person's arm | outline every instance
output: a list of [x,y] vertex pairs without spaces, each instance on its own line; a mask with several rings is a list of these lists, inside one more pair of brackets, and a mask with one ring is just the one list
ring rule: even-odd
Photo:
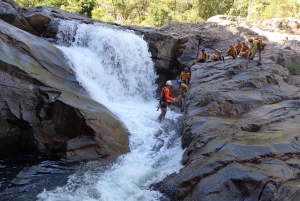
[[175,99],[171,97],[170,98],[170,93],[169,89],[166,88],[165,91],[165,99],[167,102],[174,101],[175,101]]
[[241,56],[244,48],[244,45],[242,45],[242,47],[238,55],[238,57]]
[[201,55],[196,59],[198,60],[193,60],[192,64],[188,67],[190,67],[195,64],[201,59]]

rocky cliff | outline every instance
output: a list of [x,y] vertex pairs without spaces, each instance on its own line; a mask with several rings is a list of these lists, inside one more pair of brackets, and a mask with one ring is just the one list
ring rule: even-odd
[[[1,20],[0,21],[0,45],[1,53],[0,58],[1,94],[0,101],[1,105],[0,112],[0,118],[1,156],[12,153],[12,150],[19,148],[30,150],[36,149],[49,154],[57,153],[61,153],[71,160],[85,160],[99,158],[115,157],[129,151],[128,142],[128,133],[123,125],[107,108],[91,99],[77,81],[74,74],[66,62],[63,54],[56,47],[46,40],[31,34],[36,28],[46,24],[38,19],[26,18],[22,18],[17,11],[21,12],[19,8],[14,5],[15,9],[8,3],[1,1],[1,18],[9,21],[14,25],[19,26],[28,32],[19,29]],[[25,19],[35,23],[29,26]],[[8,11],[14,11],[13,14],[7,14]],[[34,27],[30,30],[29,31],[29,27]]]
[[[298,46],[293,44],[298,44],[299,40],[282,41],[283,35],[277,35],[278,41],[268,40],[268,49],[263,55],[263,65],[258,67],[254,61],[243,59],[219,61],[211,63],[197,64],[191,68],[191,74],[190,89],[188,93],[185,115],[183,122],[182,141],[182,146],[185,150],[182,162],[185,166],[180,171],[169,176],[161,182],[152,186],[168,196],[172,200],[198,201],[205,200],[298,200],[300,195],[299,165],[300,159],[300,98],[299,77],[291,75],[286,66],[291,65],[299,65],[299,57]],[[229,44],[234,43],[237,38],[245,39],[252,35],[264,36],[265,31],[256,32],[250,29],[239,27],[230,22],[222,23],[210,22],[197,25],[180,25],[165,27],[165,31],[170,30],[191,30],[200,28],[200,46],[194,46],[194,50],[202,47],[212,52],[213,48],[219,48],[224,51]],[[187,37],[186,41],[194,41]]]
[[[209,54],[217,48],[225,51],[230,44],[235,43],[237,38],[245,40],[250,36],[264,37],[268,44],[268,49],[263,55],[263,65],[258,67],[255,62],[242,59],[221,61],[194,65],[191,69],[191,80],[183,122],[182,139],[182,146],[185,150],[182,162],[185,166],[177,173],[172,174],[159,183],[153,185],[153,189],[158,189],[172,201],[179,200],[297,200],[300,195],[299,184],[300,135],[299,131],[300,97],[300,80],[298,76],[292,76],[286,67],[299,64],[299,39],[295,36],[278,35],[274,37],[268,30],[239,26],[234,22],[218,19],[196,24],[170,24],[157,29],[133,26],[119,27],[133,30],[138,34],[143,35],[148,44],[159,76],[158,84],[164,83],[167,78],[176,79],[180,71],[194,59],[198,57],[199,49],[205,48]],[[10,1],[2,1],[0,18],[5,21],[30,33],[26,33],[10,26],[1,21],[2,27],[8,31],[1,33],[1,45],[3,52],[16,52],[10,55],[2,54],[1,82],[4,93],[1,97],[2,105],[0,123],[5,129],[0,131],[2,137],[19,137],[26,147],[38,145],[44,148],[58,150],[62,149],[71,151],[69,156],[73,155],[74,151],[83,147],[92,149],[96,155],[104,156],[128,151],[125,129],[107,109],[87,97],[74,79],[72,72],[61,59],[60,53],[48,42],[41,37],[45,37],[49,41],[55,42],[56,27],[60,20],[76,19],[84,23],[94,23],[91,19],[46,7],[22,9]],[[37,49],[54,52],[48,61],[37,53]],[[77,122],[78,128],[69,128],[72,122]],[[32,40],[37,41],[44,46],[38,48]],[[66,121],[71,115],[74,119]],[[85,145],[79,143],[83,138]],[[116,129],[120,135],[116,136]],[[31,33],[39,37],[33,37]],[[23,65],[29,63],[34,65]]]

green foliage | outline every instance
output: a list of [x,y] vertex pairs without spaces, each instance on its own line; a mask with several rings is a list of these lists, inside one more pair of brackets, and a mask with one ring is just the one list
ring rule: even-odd
[[231,16],[236,16],[245,17],[250,21],[266,20],[274,18],[295,17],[299,17],[300,13],[299,11],[300,5],[300,0],[235,0],[233,5],[228,14]]
[[42,5],[46,5],[59,8],[70,12],[84,14],[84,15],[105,21],[114,22],[121,24],[128,24],[159,26],[169,23],[178,22],[190,22],[195,23],[206,19],[212,16],[220,14],[228,14],[231,18],[238,16],[245,18],[250,22],[269,19],[276,17],[300,17],[300,0],[15,0],[19,5],[25,7],[33,7]]
[[289,64],[287,67],[287,68],[292,75],[298,75],[299,77],[300,73],[300,64]]

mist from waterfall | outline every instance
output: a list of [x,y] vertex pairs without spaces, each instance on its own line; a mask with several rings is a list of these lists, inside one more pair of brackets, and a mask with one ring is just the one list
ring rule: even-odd
[[155,98],[156,87],[155,83],[156,75],[147,44],[141,36],[137,36],[131,31],[120,30],[116,27],[100,24],[81,24],[77,22],[61,22],[58,36],[60,44],[56,47],[62,50],[76,74],[77,79],[90,95],[95,100],[106,106],[110,110],[123,122],[129,132],[130,152],[118,158],[116,162],[105,165],[98,161],[89,162],[82,167],[77,173],[70,176],[66,185],[58,187],[53,190],[46,189],[36,197],[41,201],[114,201],[150,201],[159,200],[162,195],[158,192],[150,189],[151,184],[158,182],[171,173],[177,172],[182,168],[181,161],[183,152],[180,139],[178,122],[182,116],[169,110],[163,123],[159,123],[157,119],[160,112],[156,110],[158,102]]

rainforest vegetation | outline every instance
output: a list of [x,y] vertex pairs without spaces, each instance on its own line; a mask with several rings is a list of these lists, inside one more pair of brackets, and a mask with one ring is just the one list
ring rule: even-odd
[[19,5],[25,7],[35,7],[43,5],[51,6],[74,13],[78,13],[97,19],[109,22],[113,22],[125,25],[126,24],[146,26],[162,26],[162,25],[174,22],[188,22],[193,23],[205,20],[212,16],[220,14],[225,14],[235,18],[238,17],[244,19],[249,23],[261,20],[265,20],[273,18],[293,17],[300,18],[300,0],[15,0]]

